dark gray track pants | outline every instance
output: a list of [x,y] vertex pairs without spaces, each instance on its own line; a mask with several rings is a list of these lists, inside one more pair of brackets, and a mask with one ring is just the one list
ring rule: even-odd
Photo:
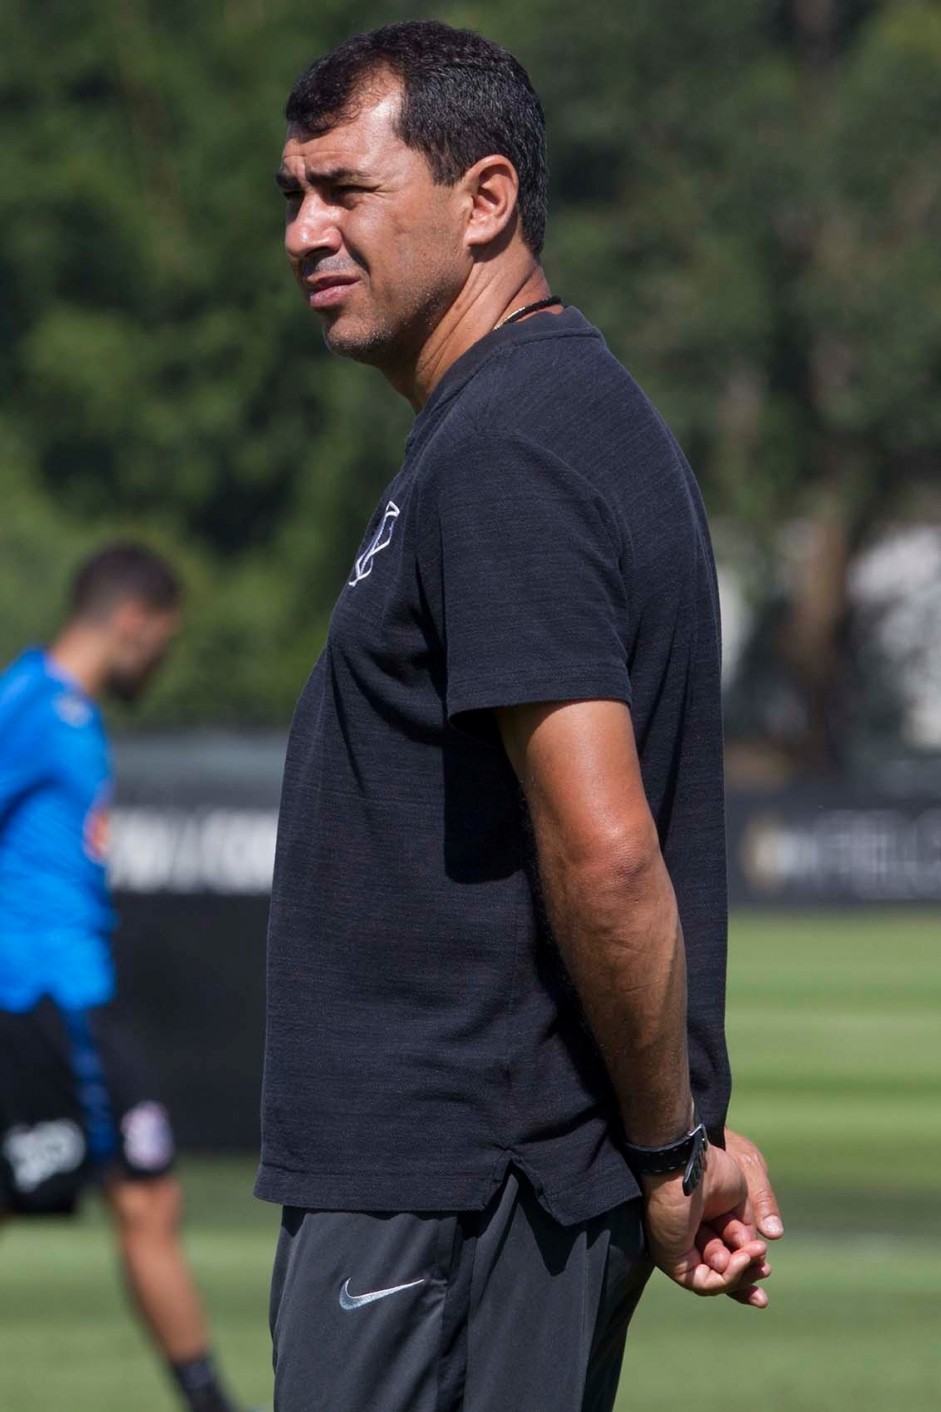
[[540,1207],[527,1181],[512,1170],[492,1203],[480,1214],[342,1213],[285,1208],[272,1282],[271,1314],[275,1375],[275,1412],[610,1412],[615,1400],[627,1328],[652,1267],[646,1255],[639,1202],[631,1202],[581,1225],[563,1228]]

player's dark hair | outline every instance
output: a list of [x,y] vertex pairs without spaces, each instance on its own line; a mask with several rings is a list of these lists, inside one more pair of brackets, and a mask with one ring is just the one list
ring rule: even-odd
[[519,179],[519,211],[523,238],[537,257],[543,248],[548,204],[548,174],[544,111],[524,68],[508,51],[472,31],[457,29],[435,20],[395,23],[354,36],[312,63],[295,84],[284,110],[287,120],[318,136],[353,116],[369,82],[387,71],[400,81],[404,94],[395,130],[405,145],[424,153],[436,184],[453,185],[477,160],[496,153],[512,161]]
[[108,611],[119,603],[128,600],[140,602],[157,611],[171,611],[179,605],[182,595],[181,583],[174,569],[160,554],[144,545],[129,541],[118,541],[106,545],[80,565],[73,580],[70,599],[72,618],[95,616]]

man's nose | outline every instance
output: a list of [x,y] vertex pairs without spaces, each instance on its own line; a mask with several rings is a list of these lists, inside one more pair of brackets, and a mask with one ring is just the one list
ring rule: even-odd
[[289,258],[296,261],[315,252],[335,253],[342,248],[342,239],[336,224],[336,210],[323,200],[314,192],[307,192],[297,209],[288,217],[285,229],[285,248]]

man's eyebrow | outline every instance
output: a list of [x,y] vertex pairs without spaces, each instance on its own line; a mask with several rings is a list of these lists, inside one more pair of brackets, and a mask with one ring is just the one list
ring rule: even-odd
[[[359,184],[367,183],[369,179],[366,174],[355,169],[339,166],[331,168],[324,168],[317,170],[310,170],[305,173],[306,182],[311,186],[336,184],[345,182]],[[301,185],[297,178],[281,169],[275,176],[276,185],[283,191],[294,192],[300,189]]]

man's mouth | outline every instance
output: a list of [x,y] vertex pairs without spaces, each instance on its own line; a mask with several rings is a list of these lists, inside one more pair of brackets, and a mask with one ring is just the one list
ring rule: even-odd
[[357,276],[324,274],[305,279],[304,288],[309,307],[319,310],[335,306],[342,301],[347,290],[357,282]]

